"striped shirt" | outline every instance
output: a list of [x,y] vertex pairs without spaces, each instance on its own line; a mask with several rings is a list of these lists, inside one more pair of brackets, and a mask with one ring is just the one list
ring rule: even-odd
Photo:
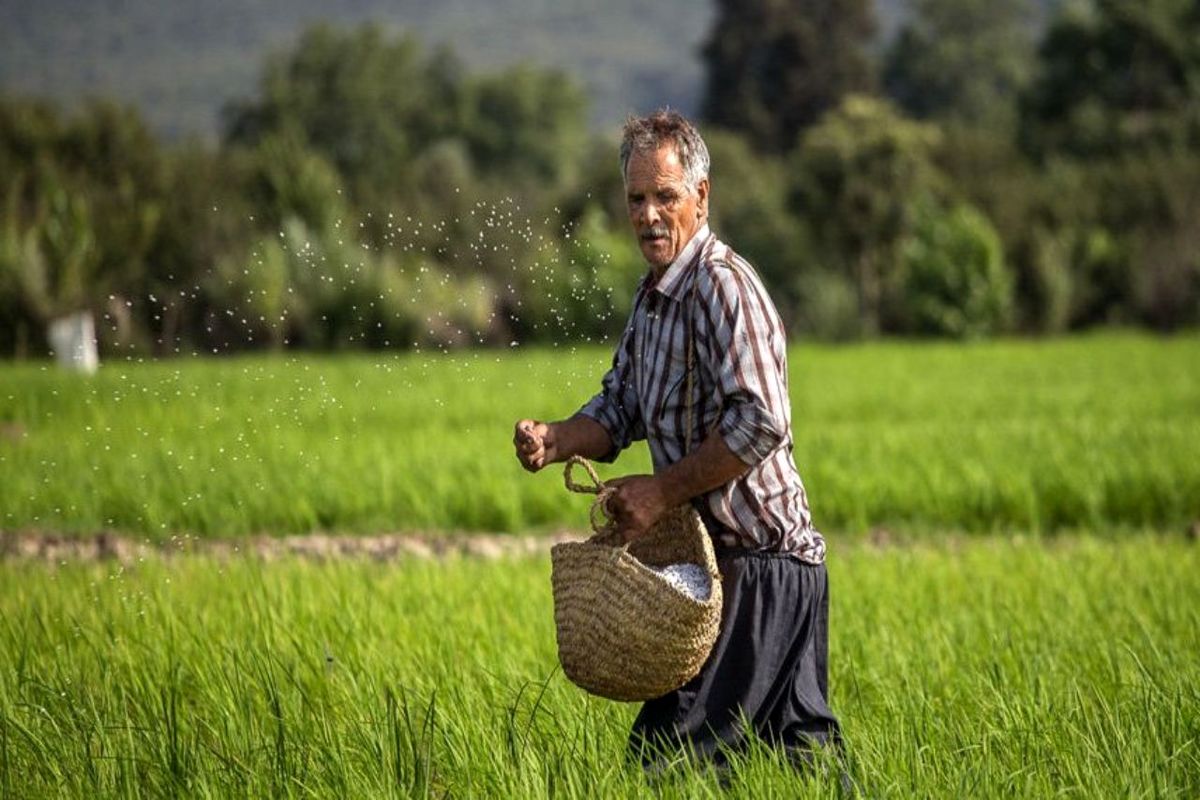
[[[651,271],[636,291],[632,312],[615,351],[612,366],[602,379],[602,390],[577,412],[603,425],[615,445],[602,461],[611,461],[634,441],[647,439],[656,473],[685,456],[685,437],[691,434],[689,453],[715,428],[731,451],[751,468],[741,476],[692,500],[717,542],[724,547],[783,552],[815,565],[825,561],[825,541],[812,525],[806,494],[793,459],[785,333],[775,308],[753,267],[715,237],[705,224],[656,282]],[[693,430],[686,431],[687,345],[690,330],[694,330]]]

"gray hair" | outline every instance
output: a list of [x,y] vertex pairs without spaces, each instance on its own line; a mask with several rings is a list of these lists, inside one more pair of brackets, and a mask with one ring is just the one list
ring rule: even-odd
[[669,109],[662,109],[643,117],[629,116],[625,122],[620,149],[620,161],[623,180],[627,179],[628,164],[632,153],[656,152],[660,147],[669,144],[673,145],[683,171],[687,185],[694,193],[702,180],[708,177],[710,165],[710,156],[702,137],[690,121],[677,112]]

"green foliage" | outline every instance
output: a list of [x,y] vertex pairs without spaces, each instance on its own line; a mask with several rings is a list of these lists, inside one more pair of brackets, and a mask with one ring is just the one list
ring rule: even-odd
[[1197,236],[1196,213],[1200,206],[1200,157],[1183,153],[1148,151],[1115,159],[1087,160],[1056,157],[1045,165],[1037,182],[1030,187],[1034,200],[1027,210],[1027,229],[1018,235],[1018,294],[1025,300],[1026,314],[1034,330],[1064,330],[1104,324],[1135,322],[1164,330],[1200,322],[1200,275],[1195,257]]
[[0,105],[0,163],[12,168],[4,175],[5,219],[0,229],[0,269],[8,306],[16,312],[12,327],[28,330],[69,312],[100,309],[111,294],[130,294],[141,281],[158,230],[166,188],[162,160],[155,142],[137,117],[107,103],[94,103],[70,119],[63,119],[44,106],[18,101]]
[[228,110],[227,140],[254,145],[272,133],[296,137],[335,165],[359,201],[371,206],[389,201],[406,188],[407,166],[422,149],[440,138],[458,131],[468,103],[459,81],[460,65],[443,52],[426,59],[412,38],[388,39],[378,27],[368,26],[345,32],[324,25],[309,29],[290,51],[274,56],[263,76],[260,97],[239,103]]
[[984,336],[1001,332],[1007,327],[1012,301],[1012,279],[1006,267],[1000,239],[986,218],[975,209],[963,204],[946,210],[927,202],[917,208],[912,235],[904,242],[901,258],[904,275],[904,307],[912,317],[909,321],[914,332],[963,338]]
[[1116,305],[1115,294],[1124,292],[1121,304],[1127,315],[1147,325],[1166,330],[1200,323],[1200,186],[1200,146],[1192,152],[1152,151],[1127,155],[1117,160],[1088,165],[1088,173],[1098,199],[1097,226],[1110,233],[1115,242],[1099,247],[1096,264],[1091,270],[1099,281],[1097,299],[1102,304]]
[[[44,353],[41,329],[50,318],[74,308],[99,315],[101,348],[107,354],[217,352],[260,347],[440,347],[596,340],[617,333],[643,267],[629,234],[614,141],[586,135],[583,91],[563,74],[522,64],[485,74],[470,73],[449,49],[428,50],[370,24],[350,30],[317,25],[268,64],[258,92],[229,107],[225,141],[217,148],[194,142],[162,149],[135,113],[100,102],[67,116],[38,101],[0,101],[0,353]],[[923,0],[893,52],[892,92],[927,123],[914,121],[883,100],[845,92],[866,80],[859,39],[870,26],[867,6],[763,2],[741,10],[724,6],[708,52],[714,90],[735,92],[719,105],[731,130],[705,130],[712,151],[713,228],[761,271],[789,328],[835,339],[948,329],[914,306],[905,252],[923,249],[922,263],[954,263],[958,224],[916,229],[921,205],[975,207],[997,233],[1014,277],[1011,320],[1021,332],[1061,331],[1117,322],[1172,329],[1200,322],[1200,269],[1197,224],[1200,151],[1190,133],[1194,112],[1191,44],[1191,11],[1162,0],[1141,9],[1107,0],[1085,15],[1065,16],[1042,45],[1018,133],[1004,123],[1012,94],[1026,77],[1019,0],[987,6]],[[1087,95],[1116,134],[1101,147],[1038,102],[1076,91],[1068,79],[1096,66],[1106,71]],[[1131,85],[1158,75],[1143,98],[1113,75],[1124,70]]]
[[[576,277],[559,256],[570,247],[560,232],[534,237],[531,222],[514,214],[546,212],[577,179],[586,140],[583,122],[585,107],[581,91],[561,74],[519,66],[487,76],[470,76],[446,49],[425,56],[412,39],[390,39],[377,27],[365,26],[349,33],[322,27],[312,29],[292,52],[278,56],[264,78],[261,97],[230,111],[229,138],[232,143],[253,144],[255,205],[263,209],[267,237],[290,214],[300,218],[315,238],[313,269],[333,269],[331,284],[346,296],[336,302],[306,303],[323,311],[310,315],[307,323],[325,330],[306,332],[301,324],[286,339],[295,342],[397,342],[459,346],[500,340],[507,331],[532,338],[575,337],[597,327],[586,322],[586,300],[578,292],[605,288]],[[392,311],[389,318],[407,320],[399,328],[375,319],[369,332],[358,329],[380,298],[370,291],[403,283],[413,292],[426,285],[421,305]],[[243,287],[229,282],[228,305]],[[343,280],[343,269],[362,274],[349,283]],[[340,232],[331,230],[333,220],[346,220]],[[450,279],[462,290],[441,291]],[[341,197],[339,177],[347,187],[346,203]],[[409,265],[417,277],[402,275]],[[507,300],[497,289],[508,287]]]
[[330,161],[344,179],[356,204],[362,209],[406,208],[406,199],[417,187],[414,167],[429,150],[457,140],[465,143],[472,171],[483,177],[538,184],[542,192],[558,188],[570,177],[584,142],[584,100],[581,91],[562,74],[520,66],[479,78],[468,76],[455,56],[443,49],[426,56],[412,38],[390,39],[379,27],[367,25],[346,33],[323,25],[310,29],[293,49],[274,58],[263,79],[260,97],[229,108],[228,141],[255,144],[272,135],[294,137]]
[[1041,333],[1055,334],[1067,331],[1071,322],[1072,300],[1074,282],[1071,266],[1074,247],[1074,236],[1071,230],[1036,228],[1031,233],[1027,267],[1021,276],[1023,282],[1023,295],[1026,300],[1023,327]]
[[569,243],[569,284],[547,294],[566,305],[573,328],[565,332],[573,338],[583,337],[588,341],[610,339],[618,335],[623,327],[638,284],[647,271],[647,266],[633,238],[624,231],[614,232],[605,212],[595,205],[589,205],[575,228]]
[[799,296],[796,323],[801,329],[827,341],[845,341],[860,338],[865,333],[860,313],[859,298],[855,285],[849,276],[843,273],[827,269],[815,269],[804,273],[797,288]]
[[[684,109],[694,108],[702,86],[701,67],[694,55],[713,18],[711,5],[690,0],[669,0],[651,5],[631,0],[610,0],[599,10],[593,0],[560,0],[549,10],[543,0],[459,0],[435,4],[422,0],[358,0],[347,5],[312,0],[209,0],[201,10],[188,0],[125,0],[118,9],[70,0],[47,0],[38,3],[8,4],[0,30],[0,87],[45,95],[66,106],[101,92],[136,105],[158,134],[175,143],[192,136],[211,139],[220,133],[219,107],[254,84],[267,53],[285,43],[293,43],[318,19],[343,29],[371,21],[390,31],[405,31],[426,42],[450,44],[472,71],[502,69],[522,61],[568,71],[572,83],[586,86],[593,110],[590,121],[605,129],[617,124],[630,109],[650,109],[665,103]],[[882,0],[893,16],[906,0]]]
[[[268,532],[435,530],[510,531],[584,525],[588,499],[565,493],[557,469],[529,477],[512,456],[512,424],[522,418],[557,419],[574,412],[595,393],[612,356],[610,347],[567,344],[439,353],[434,337],[455,336],[453,316],[430,313],[432,306],[472,314],[474,289],[430,272],[420,283],[407,271],[383,273],[396,291],[381,314],[379,301],[316,331],[335,331],[357,347],[375,324],[410,306],[419,312],[420,352],[163,360],[151,363],[111,359],[88,382],[35,364],[0,367],[0,488],[0,529],[117,530],[159,539],[183,531],[205,536]],[[796,457],[819,529],[838,536],[883,526],[901,530],[1026,531],[1147,526],[1182,529],[1194,521],[1200,488],[1200,418],[1200,338],[1107,335],[1039,341],[880,343],[790,348],[789,357]],[[650,471],[649,451],[640,443],[613,466],[600,465],[604,478]],[[471,303],[444,304],[451,293]]]
[[932,118],[1011,130],[1015,120],[1017,98],[1033,75],[1034,45],[1031,0],[915,0],[913,15],[889,48],[883,70],[883,83],[888,96],[907,112],[919,118]]
[[726,131],[714,130],[705,134],[712,160],[711,177],[711,224],[715,232],[741,255],[749,260],[773,290],[773,299],[787,324],[799,318],[802,288],[813,259],[807,228],[797,220],[788,207],[789,178],[784,159],[756,152],[747,139]]
[[858,295],[861,326],[866,332],[893,329],[900,324],[895,315],[902,312],[902,298],[898,297],[899,257],[901,245],[910,232],[915,203],[943,192],[943,181],[931,158],[939,139],[937,128],[902,118],[888,103],[853,95],[806,133],[790,159],[793,209],[811,226],[822,255],[853,280]]
[[717,16],[703,51],[708,74],[703,115],[707,120],[726,129],[745,133],[757,146],[775,152],[785,152],[792,147],[801,131],[817,122],[826,111],[839,105],[845,95],[868,90],[873,81],[866,49],[874,29],[873,5],[865,0],[717,0]]
[[1200,8],[1191,0],[1096,0],[1071,6],[1055,21],[1042,44],[1039,76],[1026,99],[1023,140],[1036,153],[1063,151],[1079,156],[1112,156],[1124,151],[1182,147],[1200,150]]
[[[834,764],[802,772],[757,742],[726,777],[681,765],[650,782],[622,751],[637,706],[593,699],[569,683],[557,668],[548,558],[355,561],[225,555],[148,557],[133,565],[0,563],[0,653],[0,791],[13,797],[195,796],[256,798],[286,796],[524,798],[660,798],[666,800],[841,797]],[[1129,796],[1188,800],[1200,794],[1198,621],[1192,600],[1200,591],[1200,549],[1168,536],[1114,537],[1068,537],[1043,547],[1012,538],[887,549],[831,542],[830,703],[846,729],[849,773],[864,795],[874,797],[970,797]]]
[[481,173],[516,182],[528,181],[551,188],[562,186],[574,177],[586,142],[585,118],[586,100],[580,89],[563,73],[520,66],[478,78],[470,87],[471,105],[469,120],[460,135],[468,142],[473,161]]
[[269,134],[259,141],[252,156],[252,171],[249,177],[248,200],[262,225],[268,229],[279,228],[287,218],[294,216],[312,229],[323,231],[330,229],[336,221],[348,215],[350,209],[342,195],[341,181],[338,173],[325,159],[311,150],[293,133]]

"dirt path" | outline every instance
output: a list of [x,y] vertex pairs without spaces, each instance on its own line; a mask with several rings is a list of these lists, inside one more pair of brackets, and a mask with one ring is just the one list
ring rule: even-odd
[[[323,561],[338,559],[363,559],[384,562],[402,559],[442,559],[454,557],[489,559],[545,555],[555,543],[583,540],[588,532],[563,529],[540,535],[496,534],[469,532],[420,532],[365,535],[317,533],[279,537],[263,535],[234,538],[217,538],[177,535],[158,543],[106,531],[93,534],[66,534],[43,531],[0,531],[0,562],[40,562],[50,564],[105,561],[132,564],[145,559],[205,555],[223,558],[253,557],[266,561],[295,558]],[[949,531],[938,535],[907,535],[878,527],[867,534],[839,542],[839,546],[865,547],[876,550],[929,546],[954,550],[975,535]],[[1031,537],[1048,546],[1070,546],[1078,537],[1064,536]],[[1200,519],[1182,531],[1183,539],[1200,544]],[[1026,539],[1022,534],[994,534],[984,537],[1008,540]],[[1159,533],[1175,537],[1180,531]]]
[[407,558],[427,559],[459,556],[487,559],[544,554],[554,543],[585,538],[582,531],[560,531],[541,536],[473,533],[404,533],[373,535],[332,535],[319,533],[281,537],[261,535],[237,538],[205,538],[182,534],[158,543],[108,532],[70,535],[36,531],[0,531],[0,561],[35,561],[55,564],[73,562],[112,561],[127,564],[150,558],[170,558],[188,554],[224,557],[252,556],[267,561],[290,557],[306,558],[319,561],[344,558],[357,558],[385,561]]

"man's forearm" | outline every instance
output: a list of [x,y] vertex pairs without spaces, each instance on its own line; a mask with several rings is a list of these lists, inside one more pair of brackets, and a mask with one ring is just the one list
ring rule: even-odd
[[700,447],[654,476],[659,482],[670,507],[683,504],[695,497],[730,482],[747,471],[750,467],[730,450],[718,432],[713,431]]
[[580,414],[568,419],[550,424],[555,436],[556,461],[564,461],[576,455],[591,459],[600,459],[609,454],[613,447],[613,443],[606,429],[592,418]]

